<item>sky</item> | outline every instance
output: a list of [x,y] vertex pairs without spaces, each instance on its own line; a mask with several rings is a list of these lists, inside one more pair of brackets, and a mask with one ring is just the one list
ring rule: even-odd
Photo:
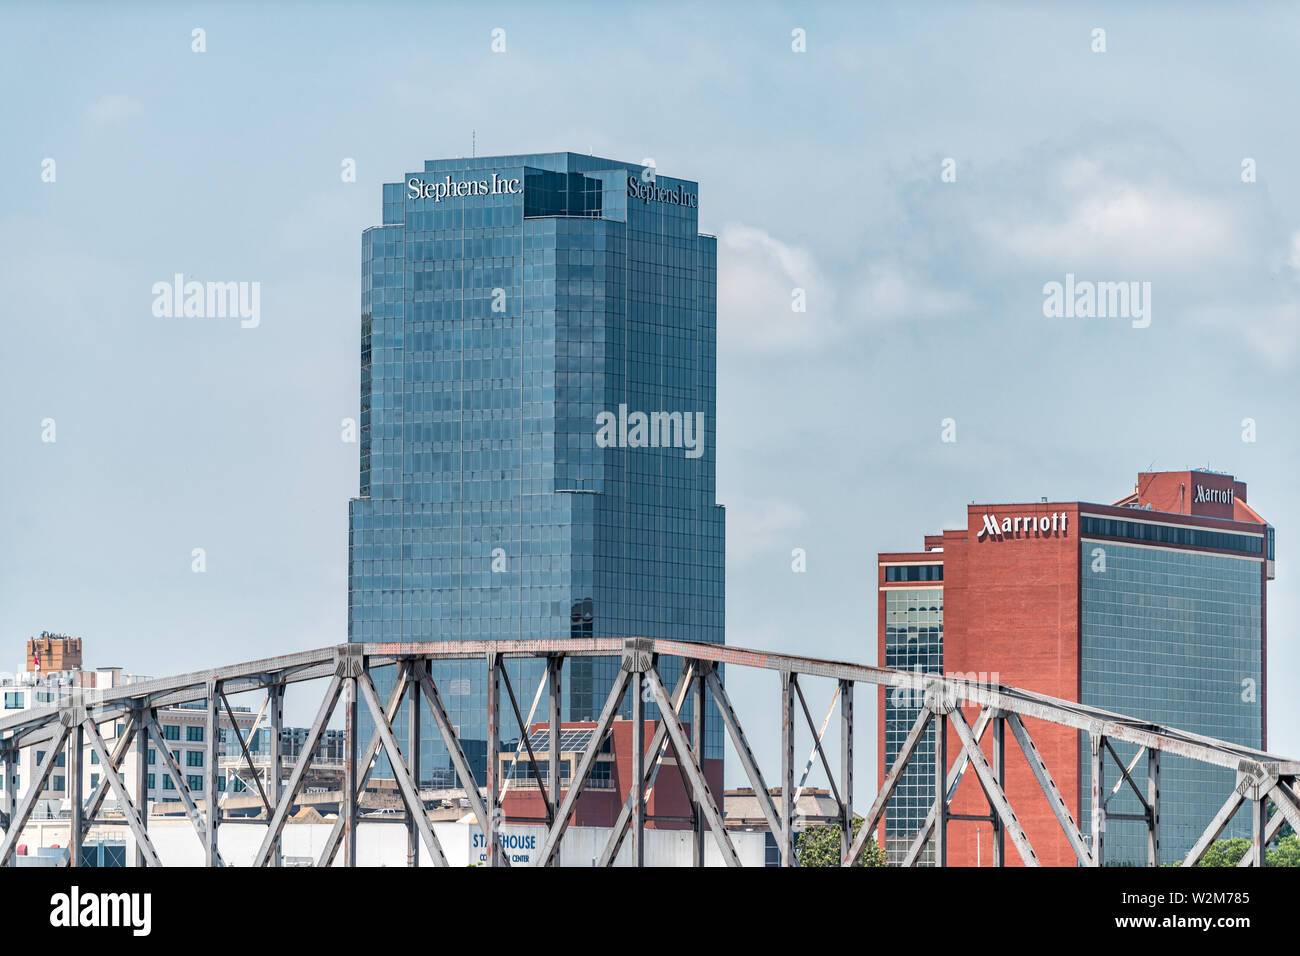
[[[727,642],[873,664],[876,660],[875,553],[920,547],[922,534],[962,525],[968,501],[1115,500],[1131,491],[1138,471],[1210,466],[1248,482],[1250,504],[1277,528],[1277,576],[1267,595],[1270,750],[1300,755],[1300,660],[1289,529],[1300,527],[1295,481],[1300,339],[1300,129],[1294,122],[1300,8],[1278,5],[988,4],[860,5],[203,5],[7,5],[0,13],[0,250],[5,292],[0,299],[0,668],[20,668],[24,639],[45,629],[84,637],[88,664],[161,675],[346,641],[347,499],[358,492],[357,445],[341,441],[341,421],[359,413],[361,230],[381,221],[381,187],[435,157],[571,150],[642,163],[700,184],[700,231],[719,236],[718,500],[728,508]],[[174,276],[261,283],[260,323],[155,317],[152,288]],[[1150,283],[1148,326],[1120,318],[1046,318],[1043,286],[1066,278]],[[728,685],[770,777],[779,766],[777,677],[731,669]],[[874,708],[859,707],[858,799],[874,790]],[[810,707],[820,719],[832,687],[809,680]],[[289,719],[308,720],[316,702],[290,696]],[[792,549],[805,549],[806,572],[792,571]],[[803,289],[807,311],[792,312],[792,290]],[[206,571],[193,573],[193,548],[204,549]],[[942,441],[943,420],[954,419],[957,441]]]

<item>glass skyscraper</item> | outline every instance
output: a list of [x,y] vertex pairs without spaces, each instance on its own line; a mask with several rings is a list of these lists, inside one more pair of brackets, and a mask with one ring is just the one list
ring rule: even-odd
[[[383,189],[383,221],[362,235],[360,490],[349,511],[349,640],[367,642],[646,636],[723,643],[724,510],[715,503],[716,239],[698,234],[698,184],[655,174],[652,168],[572,152],[435,160]],[[432,673],[481,783],[486,753],[486,664],[439,664]],[[618,662],[572,659],[564,667],[563,720],[595,719],[613,682]],[[457,786],[450,762],[426,712],[422,734],[422,785]],[[526,717],[544,668],[540,661],[509,661],[506,668]],[[721,727],[715,719],[706,726],[706,755],[722,757]],[[508,705],[502,708],[503,747],[518,730]],[[674,662],[664,662],[665,681],[676,679]]]

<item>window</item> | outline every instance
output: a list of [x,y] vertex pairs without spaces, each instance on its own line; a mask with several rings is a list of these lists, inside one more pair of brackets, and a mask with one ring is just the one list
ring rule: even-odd
[[164,725],[163,728],[165,740],[180,740],[180,729],[179,725]]
[[64,791],[66,784],[66,777],[63,775],[53,775],[53,789],[57,791]]
[[5,692],[5,709],[21,709],[24,705],[24,694],[21,692]]
[[163,790],[171,790],[175,789],[171,776],[168,774],[163,774],[162,781],[163,779]]
[[146,760],[147,764],[151,766],[155,764],[156,757],[156,753],[155,749],[149,748],[147,752],[147,756]]
[[204,755],[202,751],[192,750],[186,753],[186,766],[191,767],[204,767]]
[[205,738],[204,733],[204,727],[197,725],[188,725],[186,728],[186,740],[189,742],[203,742]]
[[943,564],[933,565],[888,565],[885,569],[885,581],[890,582],[935,581],[943,580]]
[[90,763],[93,765],[97,765],[99,762],[98,752],[92,749],[90,753]]
[[193,792],[197,792],[203,790],[203,779],[201,775],[187,775],[186,780],[187,789]]
[[151,790],[155,788],[155,774],[149,773],[147,776],[147,789]]
[[93,772],[90,776],[90,786],[92,790],[98,786],[99,780],[99,774]]

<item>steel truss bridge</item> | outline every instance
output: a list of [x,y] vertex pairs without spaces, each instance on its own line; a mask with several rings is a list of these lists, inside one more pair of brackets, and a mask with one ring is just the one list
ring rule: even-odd
[[[405,810],[409,862],[417,861],[419,845],[434,864],[448,864],[419,791],[419,746],[402,753],[393,724],[403,697],[410,699],[408,741],[419,740],[418,712],[428,707],[488,847],[488,865],[510,866],[502,841],[501,774],[497,760],[487,759],[485,782],[476,780],[429,670],[430,661],[469,660],[486,663],[488,754],[500,752],[501,687],[521,729],[525,724],[503,662],[513,658],[544,659],[548,692],[550,769],[559,766],[561,677],[567,659],[616,657],[621,664],[594,733],[565,790],[557,773],[544,782],[525,729],[528,762],[545,804],[547,831],[532,864],[557,866],[560,843],[625,695],[631,695],[634,784],[598,863],[609,866],[630,834],[633,861],[644,864],[645,792],[670,747],[692,799],[693,861],[703,865],[705,840],[714,840],[728,866],[741,863],[703,770],[704,700],[713,700],[786,866],[795,865],[795,725],[805,719],[839,811],[843,866],[858,862],[929,725],[936,725],[934,802],[903,863],[913,866],[928,843],[938,865],[946,865],[949,820],[986,820],[993,828],[994,865],[1005,865],[1007,838],[1026,866],[1040,864],[1005,789],[1006,730],[1010,730],[1081,866],[1101,866],[1108,801],[1126,784],[1139,797],[1143,813],[1122,815],[1147,824],[1147,865],[1160,865],[1160,762],[1165,753],[1236,771],[1236,785],[1181,864],[1196,864],[1243,804],[1249,806],[1254,839],[1241,865],[1262,866],[1265,848],[1286,821],[1300,833],[1299,761],[1019,689],[877,667],[732,647],[655,638],[344,644],[95,691],[0,719],[0,759],[10,782],[23,749],[45,751],[21,801],[6,789],[0,863],[12,866],[17,843],[61,751],[68,747],[71,864],[111,792],[134,838],[136,866],[161,865],[147,826],[146,749],[151,740],[167,773],[184,782],[158,722],[158,708],[201,701],[206,713],[203,807],[181,785],[178,789],[209,866],[222,866],[217,837],[223,822],[217,787],[219,727],[232,729],[265,813],[265,832],[253,865],[281,865],[281,836],[328,723],[342,699],[346,737],[340,810],[316,864],[356,866],[358,805],[381,749],[387,754]],[[925,703],[853,839],[854,688],[858,683],[905,689]],[[774,800],[717,670],[720,666],[774,671],[779,678],[781,734],[780,797]],[[1090,737],[1092,817],[1086,832],[1073,818],[1026,725],[1026,718],[1081,731]],[[306,739],[290,767],[279,749],[285,688],[306,681],[325,681],[324,694]],[[243,693],[266,694],[271,729],[269,771],[259,777],[228,698]],[[802,676],[837,681],[840,745],[838,774],[823,747],[800,683]],[[972,769],[989,806],[987,815],[954,815],[949,806],[967,769]],[[88,796],[83,792],[81,763],[87,742],[97,757],[102,778]],[[395,666],[397,678],[386,702],[380,699],[370,671]],[[661,657],[680,660],[680,677],[670,692],[658,671]],[[366,706],[377,729],[362,749],[357,736],[359,707]],[[646,699],[657,703],[660,715],[647,748],[643,718]],[[99,725],[118,721],[124,724],[110,753]],[[1136,745],[1138,752],[1125,766],[1111,741]],[[122,761],[132,746],[136,753],[134,780],[124,780]],[[688,733],[680,717],[689,694],[695,716]],[[1112,762],[1119,775],[1107,794],[1104,773]],[[980,708],[969,722],[962,706]],[[991,759],[981,744],[991,733]],[[960,744],[950,753],[948,729]]]

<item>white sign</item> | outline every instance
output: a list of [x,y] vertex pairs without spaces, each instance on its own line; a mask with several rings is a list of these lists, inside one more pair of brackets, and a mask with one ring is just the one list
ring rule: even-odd
[[996,516],[989,514],[983,515],[983,526],[976,538],[981,540],[986,536],[991,539],[1002,539],[1005,535],[1028,534],[1036,531],[1043,535],[1059,532],[1063,534],[1067,529],[1068,516],[1066,512],[1059,512],[1048,515],[1008,516],[1002,518],[1000,524]]
[[440,181],[428,182],[414,177],[407,181],[409,199],[432,199],[436,203],[446,198],[506,194],[516,194],[522,192],[521,181],[516,178],[501,178],[494,171],[490,179],[453,182],[450,174]]
[[1197,483],[1194,503],[1206,503],[1233,504],[1233,488],[1223,489],[1206,488]]

